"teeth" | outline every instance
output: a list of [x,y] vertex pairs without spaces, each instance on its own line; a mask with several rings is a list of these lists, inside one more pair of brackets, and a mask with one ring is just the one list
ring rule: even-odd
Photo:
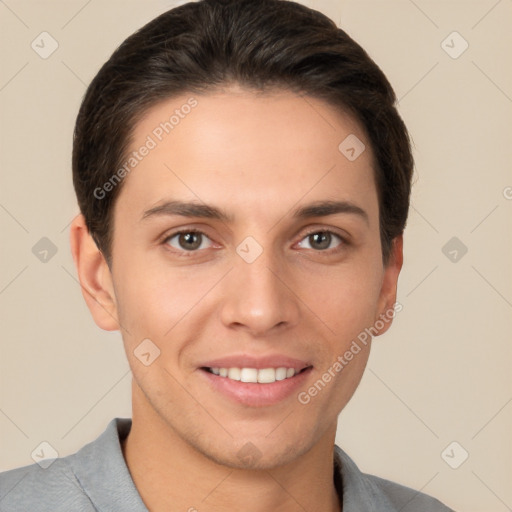
[[229,378],[233,380],[240,381],[241,379],[241,372],[239,368],[229,368],[228,371],[228,378]]
[[284,367],[280,367],[276,369],[275,373],[275,377],[277,381],[284,380],[287,376],[287,369]]
[[241,368],[240,371],[240,380],[243,382],[250,382],[254,383],[258,382],[258,373],[259,373],[257,369],[249,368]]
[[271,368],[266,368],[268,369],[260,369],[257,373],[257,381],[260,383],[271,383],[276,381],[276,374],[275,369]]
[[271,383],[293,377],[296,374],[295,369],[283,367],[275,368],[256,369],[254,368],[239,368],[235,367],[231,368],[221,368],[216,367],[208,369],[214,374],[222,377],[226,377],[233,380],[249,383]]

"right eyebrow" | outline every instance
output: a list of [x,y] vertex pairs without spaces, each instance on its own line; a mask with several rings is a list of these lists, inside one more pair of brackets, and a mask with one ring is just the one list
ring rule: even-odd
[[192,202],[187,202],[172,200],[163,203],[145,211],[141,219],[142,220],[157,216],[167,216],[178,215],[186,217],[199,217],[220,220],[224,222],[232,222],[234,218],[221,209],[210,205]]

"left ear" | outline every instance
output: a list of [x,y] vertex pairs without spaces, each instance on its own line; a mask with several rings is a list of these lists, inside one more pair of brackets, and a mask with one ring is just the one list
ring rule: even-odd
[[[394,312],[394,304],[396,303],[397,287],[397,283],[403,262],[403,235],[399,235],[393,239],[388,263],[385,267],[381,289],[378,301],[378,316],[375,320],[374,324],[374,328],[377,332],[376,336],[383,334],[388,330],[392,323],[393,318],[390,312]],[[387,312],[385,321],[381,320]]]

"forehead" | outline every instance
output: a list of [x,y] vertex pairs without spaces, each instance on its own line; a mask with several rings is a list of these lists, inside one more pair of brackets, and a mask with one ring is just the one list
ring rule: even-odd
[[363,129],[357,121],[321,100],[284,91],[262,94],[236,88],[203,95],[186,94],[163,101],[149,109],[134,128],[129,152],[138,152],[139,159],[130,171],[119,200],[129,197],[132,209],[140,212],[154,205],[165,196],[211,203],[229,202],[232,207],[249,208],[263,215],[271,213],[271,209],[262,208],[260,204],[290,205],[304,199],[358,199],[373,203],[366,210],[375,208],[376,193],[371,149]]

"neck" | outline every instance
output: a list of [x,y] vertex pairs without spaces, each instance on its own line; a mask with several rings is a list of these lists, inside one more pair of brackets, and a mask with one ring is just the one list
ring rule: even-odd
[[245,510],[249,512],[321,510],[337,512],[342,510],[333,479],[333,460],[334,440],[336,427],[325,435],[307,452],[289,464],[262,470],[251,470],[232,468],[214,462],[185,442],[148,404],[144,405],[134,399],[131,431],[122,444],[123,454],[134,483],[146,506],[152,512],[179,510],[193,512]]

